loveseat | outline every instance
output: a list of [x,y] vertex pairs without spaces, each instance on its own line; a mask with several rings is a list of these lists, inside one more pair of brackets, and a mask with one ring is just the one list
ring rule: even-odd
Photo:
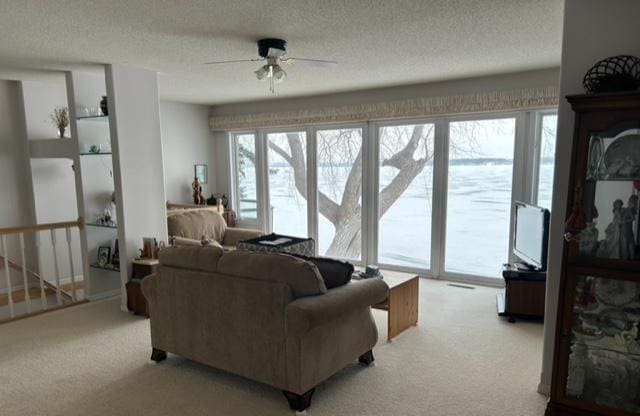
[[168,352],[281,389],[287,398],[292,409],[302,411],[308,407],[316,386],[356,359],[365,364],[373,362],[372,349],[376,343],[378,334],[370,307],[386,298],[389,289],[381,279],[353,280],[328,290],[318,268],[313,263],[287,254],[255,252],[241,250],[226,252],[218,247],[209,245],[204,247],[169,247],[160,252],[160,264],[156,274],[145,278],[142,283],[143,292],[149,303],[151,332],[152,360],[159,362],[166,359]]
[[228,227],[222,215],[215,209],[202,208],[200,209],[190,209],[174,210],[168,211],[167,220],[169,238],[173,241],[175,245],[193,245],[200,246],[203,238],[214,245],[220,245],[228,249],[235,248],[238,242],[244,240],[258,237],[262,235],[261,230]]

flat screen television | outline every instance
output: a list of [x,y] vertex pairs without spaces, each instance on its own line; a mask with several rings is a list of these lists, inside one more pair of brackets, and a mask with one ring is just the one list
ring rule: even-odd
[[522,202],[515,202],[515,232],[513,252],[529,270],[545,271],[547,263],[550,212],[544,208],[527,204]]

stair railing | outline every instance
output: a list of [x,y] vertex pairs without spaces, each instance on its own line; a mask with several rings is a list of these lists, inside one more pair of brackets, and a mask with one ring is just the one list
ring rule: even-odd
[[[47,301],[46,290],[55,290],[57,307],[63,306],[64,302],[76,302],[78,299],[74,268],[71,230],[75,228],[79,230],[85,226],[83,218],[73,221],[43,224],[21,227],[0,228],[0,262],[4,270],[7,292],[7,303],[9,310],[9,317],[13,319],[16,315],[10,270],[21,273],[27,314],[32,314],[29,278],[39,281],[40,296],[42,309],[46,310],[49,306]],[[60,268],[56,248],[58,244],[56,233],[60,229],[64,229],[68,254],[71,285],[70,293],[62,289],[60,282]],[[53,249],[53,263],[55,282],[53,283],[44,278],[39,232],[48,232]],[[39,274],[27,268],[25,234],[33,234],[37,251]],[[20,264],[16,263],[9,258],[9,249],[6,237],[18,235]]]

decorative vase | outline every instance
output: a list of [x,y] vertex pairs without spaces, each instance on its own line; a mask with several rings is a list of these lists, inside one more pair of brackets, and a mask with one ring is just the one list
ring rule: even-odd
[[103,115],[107,116],[108,115],[108,111],[107,96],[102,96],[102,98],[100,102],[100,107],[103,114]]
[[58,130],[58,136],[59,138],[63,138],[66,136],[64,136],[66,128],[62,127],[59,127]]

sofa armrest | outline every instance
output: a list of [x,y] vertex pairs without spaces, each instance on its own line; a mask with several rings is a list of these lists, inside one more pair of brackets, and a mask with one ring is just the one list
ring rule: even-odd
[[142,292],[145,298],[149,301],[154,298],[156,291],[156,274],[154,273],[143,278],[141,282],[141,286]]
[[288,304],[285,310],[285,319],[288,331],[301,335],[318,326],[331,321],[341,319],[351,311],[369,307],[383,301],[388,295],[389,286],[381,279],[364,279],[360,280],[353,280],[345,285],[329,290],[324,294],[299,298]]
[[255,238],[259,237],[263,235],[262,231],[255,229],[248,229],[242,228],[228,227],[225,232],[224,237],[222,244],[225,246],[236,246],[239,241]]

